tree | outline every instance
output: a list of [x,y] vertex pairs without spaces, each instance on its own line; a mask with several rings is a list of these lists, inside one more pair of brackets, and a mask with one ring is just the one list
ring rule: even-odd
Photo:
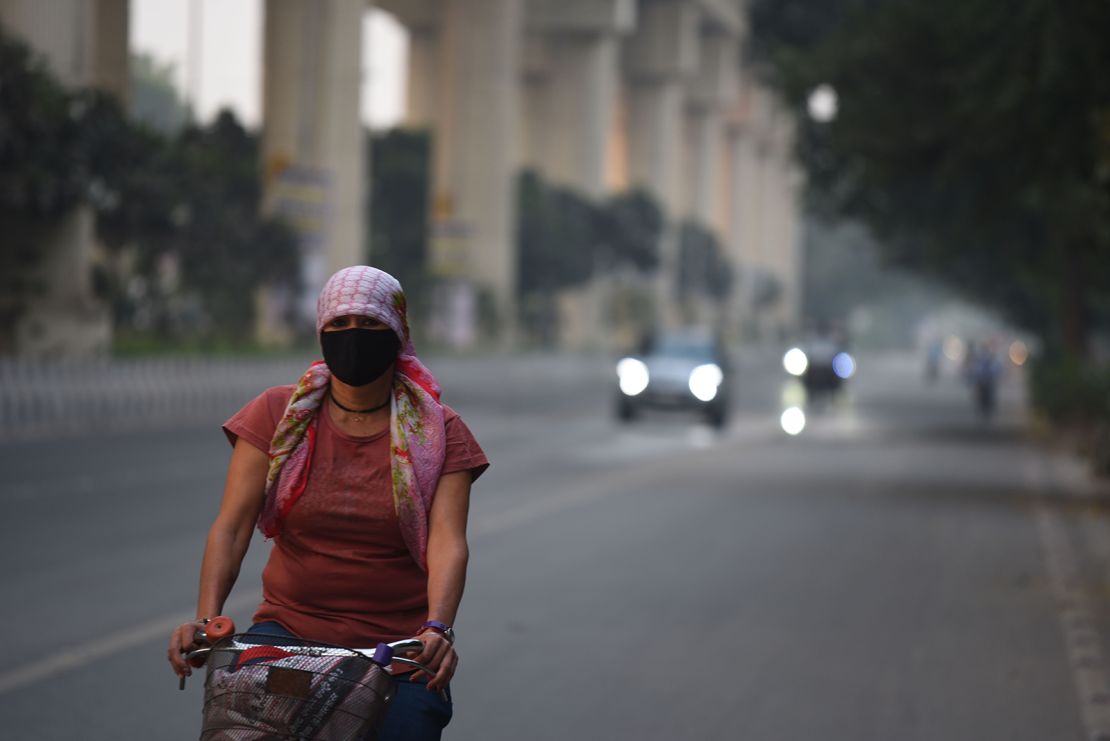
[[518,276],[517,284],[524,315],[524,322],[544,345],[554,341],[557,321],[557,295],[563,290],[585,284],[595,273],[598,256],[598,209],[586,199],[569,190],[548,184],[536,171],[526,170],[518,178],[518,217],[517,230]]
[[624,266],[646,274],[657,269],[659,262],[659,245],[664,223],[663,213],[656,200],[645,190],[632,190],[614,196],[604,203],[599,211],[597,228],[602,260],[606,268],[610,270]]
[[[261,191],[258,139],[225,111],[210,126],[192,126],[171,137],[127,120],[118,102],[109,95],[90,89],[69,90],[60,84],[24,44],[0,33],[0,222],[6,234],[19,233],[24,237],[0,240],[0,349],[4,346],[30,295],[37,290],[34,268],[40,252],[34,228],[50,224],[75,207],[89,205],[96,215],[97,236],[109,255],[94,282],[112,306],[117,327],[146,329],[180,340],[185,332],[240,341],[251,337],[254,325],[254,288],[267,283],[295,284],[300,259],[292,231],[260,215]],[[194,314],[191,328],[181,324],[186,308]],[[134,323],[140,313],[150,321]]]
[[431,170],[431,141],[427,131],[392,129],[384,133],[371,135],[368,149],[370,178],[367,199],[370,229],[370,243],[368,252],[372,264],[396,277],[404,286],[413,305],[421,303],[427,282],[427,243],[429,235],[429,178]]
[[1009,4],[983,0],[755,0],[750,7],[756,58],[766,79],[799,112],[808,93],[820,83],[830,83],[840,94],[839,116],[825,125],[801,117],[798,152],[808,173],[810,205],[828,218],[856,218],[871,227],[893,262],[935,274],[1008,314],[1015,321],[1041,334],[1052,348],[1083,355],[1094,322],[1106,322],[1105,308],[1110,288],[1110,49],[1104,31],[1110,27],[1110,5],[1097,0],[1062,3],[1046,0]]
[[180,234],[179,253],[183,288],[203,297],[207,312],[226,337],[242,340],[252,336],[254,329],[254,289],[262,285],[287,285],[296,288],[300,257],[293,233],[281,223],[260,217],[262,194],[259,136],[246,130],[229,111],[222,111],[208,127],[188,127],[177,141],[177,152],[186,179],[184,199],[178,207],[187,210]]
[[262,285],[283,285],[295,290],[299,273],[299,252],[293,232],[278,221],[261,216],[260,152],[257,136],[244,128],[230,112],[223,110],[209,126],[190,125],[170,139],[142,126],[131,126],[121,135],[105,139],[97,149],[100,198],[95,200],[98,234],[112,259],[99,281],[112,305],[117,326],[126,332],[151,333],[177,342],[183,339],[246,341],[253,336],[255,321],[255,290]]
[[699,296],[708,297],[719,303],[727,299],[732,290],[733,270],[714,233],[694,221],[686,221],[681,224],[679,234],[679,253],[678,294],[681,301],[688,302]]
[[0,240],[0,352],[12,351],[16,325],[25,313],[31,297],[42,290],[36,271],[41,258],[40,240],[43,230],[58,222],[71,209],[104,193],[97,175],[103,162],[102,151],[125,128],[117,106],[109,97],[94,91],[69,91],[54,78],[45,65],[26,45],[11,37],[0,26],[0,229],[6,237]]

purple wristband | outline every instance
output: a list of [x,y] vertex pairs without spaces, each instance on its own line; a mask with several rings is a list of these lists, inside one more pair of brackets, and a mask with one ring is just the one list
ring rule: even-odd
[[431,629],[440,633],[449,643],[453,645],[455,641],[455,633],[451,627],[441,622],[434,620],[427,620],[421,627],[422,629]]

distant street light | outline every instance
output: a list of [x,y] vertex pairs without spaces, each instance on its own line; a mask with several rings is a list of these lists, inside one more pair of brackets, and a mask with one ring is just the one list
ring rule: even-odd
[[819,123],[827,123],[836,118],[838,111],[838,96],[836,91],[830,84],[821,84],[810,93],[807,103],[808,111],[811,118]]

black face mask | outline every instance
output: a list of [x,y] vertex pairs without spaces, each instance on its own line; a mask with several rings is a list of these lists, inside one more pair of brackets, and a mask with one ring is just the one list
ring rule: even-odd
[[320,339],[324,360],[334,376],[344,383],[356,387],[368,384],[379,378],[397,358],[400,347],[399,339],[392,330],[375,330],[356,328],[330,332],[321,332]]

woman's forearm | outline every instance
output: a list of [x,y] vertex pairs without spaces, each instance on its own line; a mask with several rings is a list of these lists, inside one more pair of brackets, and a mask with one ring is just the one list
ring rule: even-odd
[[428,618],[450,625],[454,624],[464,590],[469,553],[465,538],[451,538],[444,542],[429,543],[428,556]]
[[196,617],[207,618],[220,614],[236,580],[244,557],[249,547],[255,524],[262,506],[263,493],[268,461],[267,453],[239,440],[233,450],[220,511],[209,531],[202,563]]
[[238,576],[242,562],[250,544],[251,530],[244,533],[222,527],[218,521],[209,532],[201,568],[196,618],[209,618],[220,614]]
[[427,553],[428,579],[428,618],[450,625],[454,624],[464,589],[469,552],[466,533],[471,478],[468,471],[447,474],[441,477],[431,511]]

